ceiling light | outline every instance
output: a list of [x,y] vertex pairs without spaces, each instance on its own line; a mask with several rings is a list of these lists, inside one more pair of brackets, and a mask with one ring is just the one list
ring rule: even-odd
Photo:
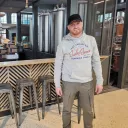
[[26,0],[26,3],[25,8],[28,8],[28,0]]
[[[99,4],[104,2],[105,1],[101,1],[94,3],[95,4]],[[105,0],[108,1],[110,0]]]
[[0,17],[6,16],[5,15],[5,13],[1,12],[0,13]]

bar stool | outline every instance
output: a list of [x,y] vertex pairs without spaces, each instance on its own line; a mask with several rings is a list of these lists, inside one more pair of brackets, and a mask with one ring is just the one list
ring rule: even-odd
[[[42,83],[42,118],[43,120],[45,115],[45,111],[46,97],[46,87],[48,86],[50,89],[50,83],[52,82],[53,84],[54,80],[54,77],[50,75],[46,75],[44,76],[39,76],[38,79],[39,82]],[[56,94],[57,101],[58,105],[59,114],[61,114],[60,108],[58,95]],[[49,98],[50,100],[50,92],[48,92]],[[39,85],[38,83],[38,87],[39,89]]]
[[1,83],[0,86],[0,93],[3,94],[1,93],[6,93],[8,95],[10,107],[11,115],[13,119],[15,116],[15,120],[17,128],[19,128],[17,117],[16,108],[14,98],[13,91],[11,85],[8,83]]
[[81,117],[81,109],[80,104],[79,91],[76,95],[77,101],[77,109],[78,121],[78,125],[80,123]]
[[21,121],[22,111],[23,95],[23,91],[25,87],[28,87],[29,89],[30,102],[31,108],[32,106],[32,89],[31,91],[32,87],[34,92],[34,96],[37,112],[39,122],[40,120],[39,111],[37,97],[36,89],[33,79],[29,78],[24,78],[20,79],[16,81],[17,85],[16,92],[16,97],[18,93],[18,89],[20,94],[19,101],[19,125],[21,125]]

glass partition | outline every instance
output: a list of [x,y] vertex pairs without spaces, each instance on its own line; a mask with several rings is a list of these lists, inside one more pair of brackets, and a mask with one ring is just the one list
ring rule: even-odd
[[93,11],[94,11],[92,15],[93,15],[93,23],[92,30],[91,34],[95,37],[98,45],[99,51],[101,55],[110,55],[111,53],[111,49],[112,37],[113,23],[113,19],[115,7],[115,1],[113,0],[103,0],[105,1],[101,0],[94,0],[93,7]]
[[92,34],[96,39],[99,51],[100,53],[101,48],[100,50],[102,40],[101,36],[102,38],[102,28],[104,17],[103,12],[104,14],[104,1],[100,0],[94,0],[94,8],[93,23],[93,29]]

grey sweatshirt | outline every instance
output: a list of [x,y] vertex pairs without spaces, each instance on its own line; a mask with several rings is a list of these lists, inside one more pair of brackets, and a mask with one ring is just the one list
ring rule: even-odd
[[61,43],[58,45],[56,54],[54,70],[54,79],[55,85],[56,87],[60,87],[60,82],[61,76],[63,81],[74,82],[78,82],[83,83],[88,82],[92,80],[92,70],[93,68],[96,76],[97,83],[95,84],[98,85],[103,85],[103,81],[101,63],[100,58],[96,42],[94,37],[87,35],[84,32],[81,37],[77,38],[72,37],[70,34],[66,35],[63,39]]

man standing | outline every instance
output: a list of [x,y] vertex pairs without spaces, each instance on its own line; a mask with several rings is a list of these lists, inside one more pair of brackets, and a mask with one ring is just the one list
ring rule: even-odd
[[[83,23],[81,18],[79,14],[74,14],[69,17],[68,22],[68,26],[69,34],[65,36],[58,46],[56,54],[55,64],[54,75],[54,80],[56,88],[56,92],[59,96],[63,96],[63,113],[62,117],[63,123],[63,128],[71,128],[71,111],[74,99],[77,93],[78,92],[79,92],[80,100],[80,104],[83,111],[84,128],[93,128],[92,122],[93,120],[93,114],[92,107],[94,95],[94,87],[92,83],[92,68],[94,69],[96,76],[96,82],[97,80],[95,92],[98,94],[102,91],[103,87],[103,83],[102,70],[101,65],[100,58],[96,42],[94,37],[87,35],[83,32]],[[62,79],[63,85],[62,83],[62,88],[61,90],[60,84],[61,74],[62,75]]]

